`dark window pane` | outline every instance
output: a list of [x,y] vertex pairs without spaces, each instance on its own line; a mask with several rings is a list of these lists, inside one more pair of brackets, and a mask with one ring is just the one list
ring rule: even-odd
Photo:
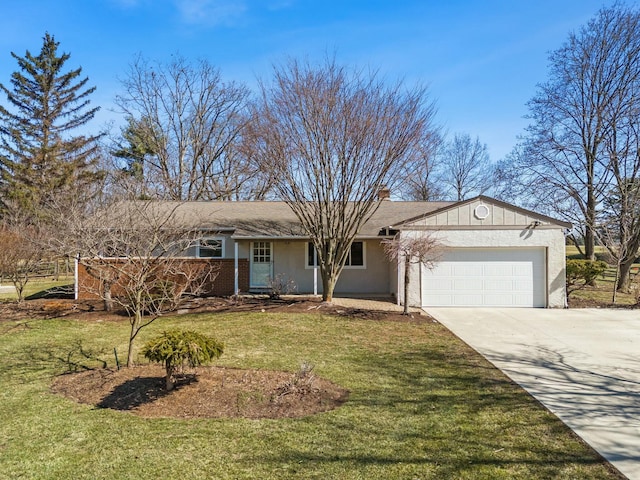
[[202,239],[200,242],[199,257],[204,258],[222,258],[223,254],[222,249],[222,240],[212,239]]
[[314,266],[314,253],[315,249],[314,248],[313,243],[309,242],[307,244],[307,265],[310,266]]
[[364,253],[363,242],[353,242],[351,246],[350,253],[350,261],[349,265],[354,266],[364,266]]

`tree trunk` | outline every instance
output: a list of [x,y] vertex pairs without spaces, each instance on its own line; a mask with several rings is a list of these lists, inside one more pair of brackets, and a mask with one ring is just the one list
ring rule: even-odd
[[26,285],[27,281],[22,279],[23,278],[15,277],[11,280],[16,290],[17,296],[18,296],[17,303],[22,303],[24,300],[24,292]]
[[112,282],[104,279],[103,284],[103,302],[105,311],[109,312],[113,311],[112,288]]
[[333,299],[333,294],[335,286],[337,279],[333,275],[326,271],[322,278],[323,289],[322,298],[323,302],[331,303]]
[[410,258],[409,255],[405,256],[404,277],[404,302],[403,315],[409,315],[409,295],[410,289],[409,291],[410,277],[410,269],[411,265]]
[[616,288],[619,284],[621,265],[620,261],[619,260],[616,264],[615,277],[614,282],[614,286],[612,294],[612,304],[616,303],[618,289]]
[[578,251],[579,255],[586,258],[586,256],[585,252],[582,247],[578,242],[576,237],[575,236],[571,236],[573,240],[575,246]]
[[630,271],[635,260],[635,256],[623,259],[620,263],[618,276],[616,286],[617,284],[616,290],[619,292],[623,292],[627,293],[630,289]]
[[587,260],[595,260],[595,237],[594,230],[596,223],[596,200],[592,178],[593,178],[593,163],[589,164],[588,172],[590,180],[587,189],[586,215],[585,216],[586,223],[585,234],[585,255]]
[[590,260],[596,260],[595,251],[595,237],[594,233],[591,228],[587,226],[585,230],[585,259]]
[[166,370],[165,386],[167,391],[172,391],[174,388],[175,384],[173,380],[173,370],[174,372],[173,366],[167,364],[165,368]]
[[[127,362],[126,366],[129,368],[133,366],[133,344],[134,338],[131,333],[128,348],[127,358]],[[132,327],[132,331],[133,333],[133,325]]]
[[133,321],[131,325],[130,335],[128,348],[127,359],[127,366],[128,368],[133,366],[133,349],[134,341],[138,331],[138,327],[141,323],[142,319],[142,311],[138,308],[136,308]]

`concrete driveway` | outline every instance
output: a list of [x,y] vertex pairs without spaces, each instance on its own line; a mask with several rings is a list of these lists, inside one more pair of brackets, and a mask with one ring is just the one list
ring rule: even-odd
[[429,308],[425,310],[529,392],[630,479],[640,479],[640,311],[595,309],[558,310],[551,309],[445,308]]

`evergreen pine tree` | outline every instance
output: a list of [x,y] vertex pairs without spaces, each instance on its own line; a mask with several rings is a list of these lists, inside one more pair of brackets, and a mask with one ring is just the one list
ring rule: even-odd
[[80,78],[82,68],[65,72],[65,64],[71,55],[67,53],[58,54],[58,44],[52,35],[46,32],[40,54],[34,57],[28,50],[23,58],[11,52],[20,69],[11,75],[11,90],[0,83],[0,88],[6,95],[10,109],[0,105],[0,206],[5,214],[10,212],[30,216],[40,216],[50,201],[61,202],[68,196],[83,191],[99,177],[95,167],[97,160],[99,135],[71,135],[72,131],[87,124],[95,115],[99,108],[89,108],[89,96],[95,91],[95,87],[87,88],[88,77]]

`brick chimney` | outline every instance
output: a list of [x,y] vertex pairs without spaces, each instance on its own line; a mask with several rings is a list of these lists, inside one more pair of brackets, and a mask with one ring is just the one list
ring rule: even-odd
[[385,186],[384,186],[379,190],[378,195],[378,199],[381,200],[390,200],[390,198],[391,194],[390,189]]

